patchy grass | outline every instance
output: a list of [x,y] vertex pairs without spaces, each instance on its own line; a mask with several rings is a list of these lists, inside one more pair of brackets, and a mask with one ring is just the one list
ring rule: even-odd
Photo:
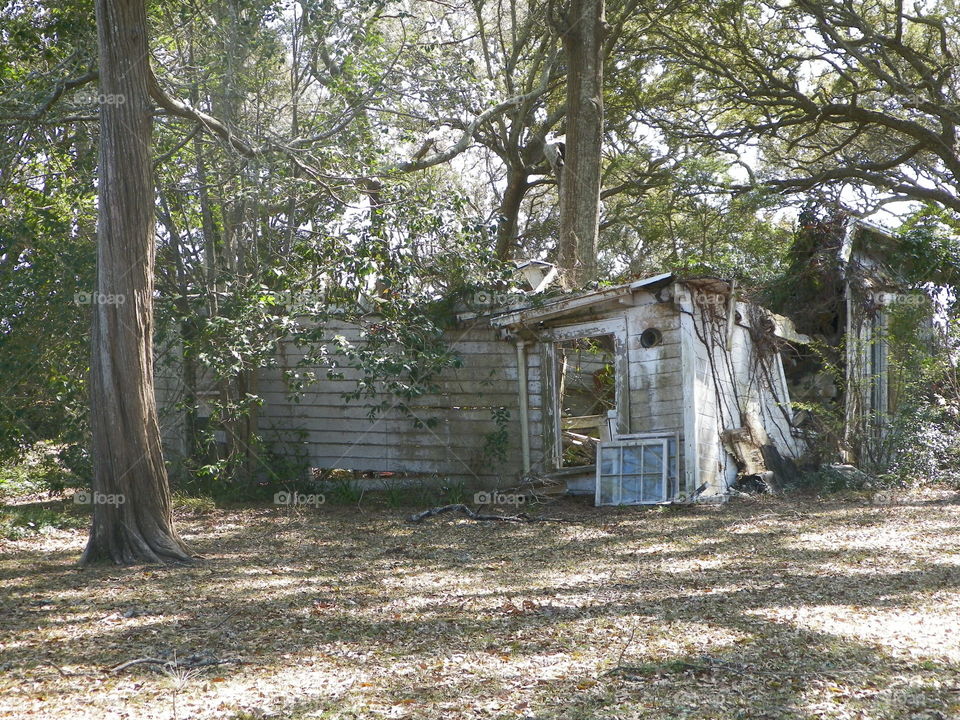
[[0,538],[7,540],[17,540],[33,534],[45,534],[52,530],[67,529],[79,529],[88,527],[90,522],[89,512],[79,508],[73,508],[61,502],[48,502],[44,503],[28,503],[17,505],[0,507]]
[[29,493],[41,492],[42,486],[42,479],[38,477],[34,469],[24,464],[0,464],[0,501],[21,497]]
[[[285,718],[563,718],[831,718],[938,719],[960,717],[960,506],[954,493],[900,495],[889,505],[870,504],[869,500],[766,499],[678,510],[591,507],[587,502],[564,500],[547,511],[566,521],[542,524],[479,523],[447,515],[409,526],[400,508],[326,505],[315,508],[178,508],[181,532],[203,560],[194,567],[76,568],[85,532],[67,528],[0,543],[0,716],[22,718]],[[121,663],[144,658],[157,659],[110,672]]]
[[188,515],[203,515],[210,514],[216,511],[216,504],[215,500],[207,496],[192,496],[181,494],[176,494],[172,497],[174,510],[178,513]]

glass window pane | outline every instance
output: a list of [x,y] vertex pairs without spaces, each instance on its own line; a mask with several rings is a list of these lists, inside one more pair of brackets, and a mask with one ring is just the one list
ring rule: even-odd
[[601,475],[616,475],[620,473],[620,465],[619,458],[621,449],[618,447],[601,447]]
[[641,456],[639,447],[633,447],[627,446],[623,448],[623,465],[622,472],[625,474],[637,474],[641,472]]
[[663,454],[663,449],[662,444],[658,441],[657,443],[643,446],[643,460],[645,473],[662,472]]
[[633,503],[641,501],[641,485],[640,476],[636,475],[625,475],[622,477],[621,492],[621,502],[628,503]]
[[602,475],[600,479],[600,484],[599,503],[604,504],[609,504],[615,501],[616,486],[618,485],[618,479],[614,476]]
[[645,502],[661,502],[665,500],[663,496],[662,480],[662,476],[654,476],[644,475],[642,483],[642,500]]
[[662,443],[658,442],[644,446],[644,470],[642,496],[644,502],[660,502],[665,500],[662,481],[663,473],[663,464],[665,460]]
[[601,445],[597,499],[600,504],[620,504],[664,502],[673,494],[670,488],[664,486],[664,474],[665,464],[669,464],[667,475],[673,477],[673,465],[678,461],[676,443],[665,443],[662,439],[636,441],[623,445]]

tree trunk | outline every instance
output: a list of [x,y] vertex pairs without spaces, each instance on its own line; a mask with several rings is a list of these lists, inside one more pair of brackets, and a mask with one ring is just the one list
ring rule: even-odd
[[517,234],[520,208],[529,186],[527,171],[522,167],[508,169],[507,183],[499,210],[499,224],[497,230],[496,257],[502,261],[513,260],[517,249]]
[[148,94],[149,59],[145,0],[96,0],[101,93],[108,100],[100,106],[100,128],[98,260],[97,295],[94,299],[90,384],[93,443],[93,521],[82,563],[110,560],[116,563],[190,561],[189,553],[173,528],[170,493],[161,448],[153,381],[154,197],[151,161],[151,105]]
[[570,0],[569,9],[564,18],[563,41],[567,62],[567,96],[565,154],[560,191],[560,229],[558,253],[558,263],[565,272],[565,284],[569,287],[582,285],[596,278],[596,250],[599,221],[603,124],[603,45],[606,27],[604,0]]

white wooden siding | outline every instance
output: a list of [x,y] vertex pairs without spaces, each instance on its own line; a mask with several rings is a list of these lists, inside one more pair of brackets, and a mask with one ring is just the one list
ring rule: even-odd
[[[325,368],[299,366],[304,352],[287,342],[278,357],[280,367],[264,369],[259,387],[265,403],[260,412],[260,432],[267,441],[307,459],[312,467],[441,475],[476,485],[515,481],[522,466],[520,432],[517,360],[516,346],[499,338],[497,332],[486,325],[453,329],[446,334],[450,349],[461,356],[463,367],[446,369],[435,378],[436,392],[406,400],[382,392],[372,398],[346,399],[362,373],[346,366],[335,370],[343,377],[329,378]],[[539,354],[527,352],[527,384],[532,458],[542,455],[542,410]],[[506,459],[500,462],[483,451],[488,437],[498,429],[491,413],[500,406],[508,409]],[[286,383],[285,373],[314,373],[317,377],[294,402]],[[328,328],[328,336],[341,335],[352,341],[359,341],[359,328],[342,325]],[[388,408],[369,416],[372,407],[386,401]],[[328,347],[332,357],[344,362],[332,342]],[[405,404],[409,414],[400,409]]]

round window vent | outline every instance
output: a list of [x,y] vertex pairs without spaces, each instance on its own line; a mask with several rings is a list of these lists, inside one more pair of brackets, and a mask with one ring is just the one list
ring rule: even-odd
[[641,333],[640,338],[640,345],[644,348],[650,348],[661,344],[662,340],[662,334],[660,330],[656,328],[648,328]]

